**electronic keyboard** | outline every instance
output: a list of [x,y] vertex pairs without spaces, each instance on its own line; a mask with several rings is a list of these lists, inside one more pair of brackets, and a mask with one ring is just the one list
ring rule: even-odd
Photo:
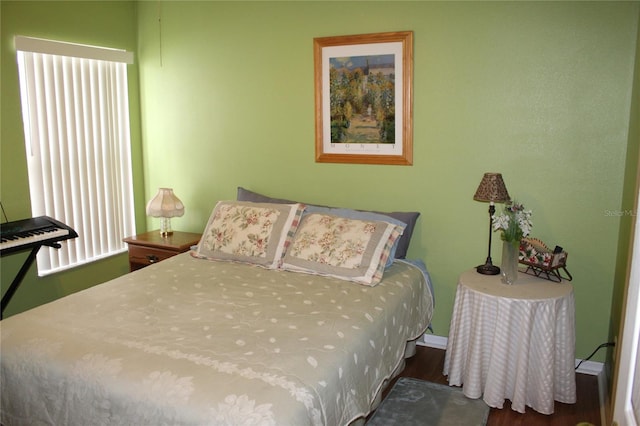
[[76,231],[66,225],[47,216],[37,217],[10,222],[0,224],[0,257],[30,249],[30,253],[0,301],[0,319],[2,319],[5,309],[29,269],[35,260],[39,250],[43,245],[58,249],[62,247],[58,242],[78,237]]
[[47,216],[36,217],[0,224],[0,253],[2,256],[16,252],[25,250],[44,245],[59,248],[58,242],[74,238],[78,236],[74,230],[68,226]]

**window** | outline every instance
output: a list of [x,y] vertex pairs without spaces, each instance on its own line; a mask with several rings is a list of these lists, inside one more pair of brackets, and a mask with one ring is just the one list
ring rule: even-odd
[[121,238],[135,233],[130,141],[127,74],[127,64],[132,62],[132,52],[16,36],[16,44],[32,212],[32,216],[50,216],[70,226],[78,233],[79,237],[64,243],[61,249],[42,248],[37,257],[38,274],[42,276],[127,250]]

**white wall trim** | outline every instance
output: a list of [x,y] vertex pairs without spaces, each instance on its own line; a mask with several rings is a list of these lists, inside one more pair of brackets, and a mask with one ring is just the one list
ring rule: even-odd
[[[600,362],[584,361],[576,371],[578,373],[598,376],[598,380],[601,381],[604,368],[604,364]],[[418,342],[418,344],[439,349],[445,349],[446,351],[448,337],[440,336],[429,334],[425,334],[423,337],[424,343]],[[576,358],[575,365],[577,365],[581,360]]]
[[[598,389],[600,405],[600,413],[602,424],[605,424],[605,408],[603,404],[606,399],[607,385],[606,375],[604,373],[604,364],[600,362],[584,361],[576,371],[578,373],[598,376],[597,377]],[[443,336],[439,336],[430,334],[423,334],[423,342],[418,341],[417,344],[419,345],[446,350],[448,338]],[[582,361],[576,358],[575,364],[576,366]]]
[[424,338],[424,343],[417,343],[429,347],[446,350],[447,344],[447,337],[439,336],[430,334],[426,334],[422,337]]

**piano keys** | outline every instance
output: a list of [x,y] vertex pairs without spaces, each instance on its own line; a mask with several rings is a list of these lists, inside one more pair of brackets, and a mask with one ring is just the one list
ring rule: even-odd
[[47,216],[36,217],[0,224],[0,253],[2,256],[44,245],[59,248],[58,242],[78,237],[77,233],[68,226]]

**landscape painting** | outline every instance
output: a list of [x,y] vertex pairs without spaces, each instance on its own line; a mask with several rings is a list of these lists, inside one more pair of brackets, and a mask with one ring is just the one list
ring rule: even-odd
[[316,162],[327,162],[412,165],[412,50],[412,32],[396,33],[382,33],[365,35],[318,38],[314,39],[316,106]]
[[365,56],[330,58],[330,68],[329,77],[330,95],[331,143],[354,143],[358,144],[381,143],[395,143],[395,62],[394,55]]

